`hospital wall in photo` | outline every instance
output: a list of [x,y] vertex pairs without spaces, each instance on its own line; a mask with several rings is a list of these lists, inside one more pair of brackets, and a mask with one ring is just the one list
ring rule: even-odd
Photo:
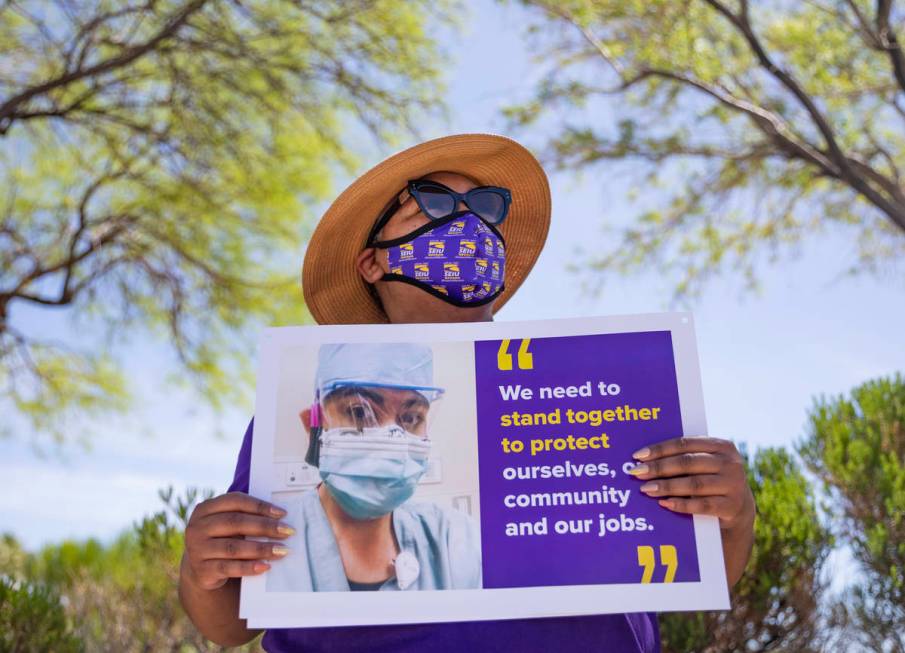
[[[478,470],[473,342],[444,342],[431,345],[434,358],[434,384],[445,389],[443,397],[432,408],[429,436],[432,442],[429,466],[416,491],[413,500],[427,500],[462,511],[479,523]],[[275,500],[289,499],[320,483],[318,470],[305,462],[308,436],[299,418],[300,411],[311,406],[315,397],[314,380],[320,345],[286,348],[281,359],[274,447]]]

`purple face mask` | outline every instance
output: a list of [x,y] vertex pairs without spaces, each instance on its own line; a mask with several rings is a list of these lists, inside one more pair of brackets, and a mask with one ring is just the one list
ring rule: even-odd
[[472,212],[465,211],[429,224],[402,238],[374,243],[375,247],[387,249],[390,271],[381,278],[385,281],[400,281],[414,285],[456,306],[479,306],[494,300],[503,289],[505,254],[504,242],[501,234]]

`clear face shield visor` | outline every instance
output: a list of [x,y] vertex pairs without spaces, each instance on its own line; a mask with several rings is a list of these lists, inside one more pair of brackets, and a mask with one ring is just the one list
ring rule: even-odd
[[323,438],[344,439],[350,436],[360,436],[364,440],[378,442],[396,439],[400,441],[407,440],[416,445],[419,439],[427,445],[441,402],[443,390],[439,388],[356,383],[352,384],[335,384],[317,389],[317,400],[311,408],[309,449],[307,459],[310,464],[316,465]]

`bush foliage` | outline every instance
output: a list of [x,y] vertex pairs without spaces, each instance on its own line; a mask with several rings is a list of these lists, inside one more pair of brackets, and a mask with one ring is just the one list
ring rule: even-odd
[[[220,647],[209,642],[195,629],[180,605],[177,593],[179,563],[183,546],[182,534],[190,512],[200,495],[197,490],[189,490],[184,496],[178,497],[169,489],[160,493],[165,509],[143,519],[107,546],[93,540],[78,542],[69,541],[46,547],[33,554],[25,553],[14,539],[7,535],[0,543],[0,576],[6,579],[0,589],[0,629],[11,643],[0,639],[0,649],[20,652],[73,651],[97,651],[122,653],[167,651],[194,652],[221,651]],[[259,651],[257,642],[238,650]]]

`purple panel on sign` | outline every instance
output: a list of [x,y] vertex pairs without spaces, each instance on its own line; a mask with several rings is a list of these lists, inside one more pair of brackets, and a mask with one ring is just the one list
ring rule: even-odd
[[[660,507],[656,500],[638,492],[642,483],[623,469],[634,461],[630,455],[642,446],[683,435],[671,335],[665,331],[530,339],[520,362],[518,353],[523,341],[513,339],[503,351],[500,340],[475,342],[483,567],[483,587],[490,588],[623,583],[640,583],[645,569],[638,560],[651,560],[651,582],[664,582],[667,573],[674,573],[673,582],[700,581],[692,518]],[[671,564],[673,546],[677,565]]]

